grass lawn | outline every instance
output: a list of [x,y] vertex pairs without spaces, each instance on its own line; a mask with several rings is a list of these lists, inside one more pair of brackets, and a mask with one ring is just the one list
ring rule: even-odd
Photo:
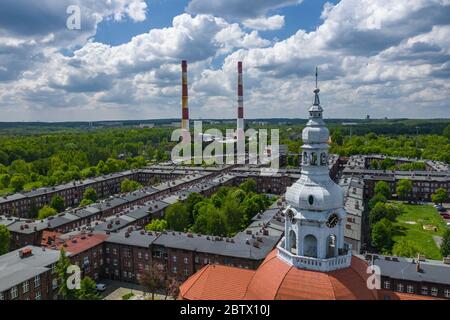
[[[420,250],[420,253],[425,255],[428,259],[441,260],[442,256],[432,236],[443,236],[444,233],[447,227],[444,220],[432,205],[420,205],[402,204],[404,211],[396,220],[394,223],[396,230],[393,237],[393,241],[396,242],[403,238],[413,242],[416,247]],[[432,225],[438,227],[437,231],[424,230],[422,225]],[[407,223],[409,222],[415,222],[415,224]]]

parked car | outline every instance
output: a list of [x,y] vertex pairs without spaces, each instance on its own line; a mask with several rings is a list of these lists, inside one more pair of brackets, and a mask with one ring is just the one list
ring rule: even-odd
[[100,283],[99,282],[96,286],[97,291],[98,291],[102,292],[106,290],[106,284]]
[[446,213],[441,213],[440,215],[445,219],[450,219],[450,214]]

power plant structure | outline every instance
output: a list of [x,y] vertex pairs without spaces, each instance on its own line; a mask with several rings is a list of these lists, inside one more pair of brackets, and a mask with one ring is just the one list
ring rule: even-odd
[[187,62],[186,60],[182,60],[181,67],[182,65],[182,114],[181,127],[183,140],[186,141],[185,138],[190,138],[189,123],[189,117],[188,98],[188,94],[187,73]]
[[244,116],[243,95],[243,68],[242,61],[237,62],[238,72],[238,84],[237,91],[238,95],[237,120],[237,126],[236,133],[237,141],[244,141],[245,137],[244,120]]

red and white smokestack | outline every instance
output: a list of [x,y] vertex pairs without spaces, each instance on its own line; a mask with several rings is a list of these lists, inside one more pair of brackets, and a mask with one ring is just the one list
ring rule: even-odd
[[183,59],[182,64],[182,112],[181,129],[184,131],[189,132],[189,117],[188,100],[188,96],[187,75],[187,61]]
[[238,99],[237,120],[237,136],[238,140],[240,140],[244,138],[244,117],[243,96],[243,80],[242,61],[239,61],[237,65],[238,67]]

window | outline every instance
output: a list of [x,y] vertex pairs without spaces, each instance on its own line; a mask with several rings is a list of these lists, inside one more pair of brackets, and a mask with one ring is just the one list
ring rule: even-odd
[[109,248],[106,248],[106,253],[109,254],[109,250],[110,252]]
[[145,260],[149,260],[149,254],[147,253],[145,253]]
[[56,289],[58,287],[58,283],[57,279],[53,279],[52,282],[52,289]]
[[177,272],[177,267],[173,267],[172,270],[172,271],[175,275]]
[[189,275],[189,270],[188,269],[184,269],[184,275],[187,276]]
[[0,292],[0,300],[4,300],[4,296],[3,292]]
[[123,277],[127,277],[127,272],[125,271],[123,271]]
[[113,264],[115,266],[117,266],[118,262],[117,264],[117,259],[114,259]]
[[27,293],[29,290],[29,281],[25,281],[22,286],[23,288],[23,293]]
[[142,253],[140,252],[138,252],[138,259],[142,259]]
[[428,288],[426,286],[422,286],[421,290],[421,294],[424,295],[428,295]]
[[35,288],[39,287],[40,285],[40,275],[36,275],[38,276],[35,276],[34,280]]
[[204,258],[204,264],[208,264],[208,258]]
[[39,291],[37,291],[35,295],[35,300],[41,300],[41,292]]
[[56,264],[52,264],[51,271],[52,274],[55,274],[56,272]]
[[450,298],[450,289],[445,289],[444,291],[444,295],[446,298]]
[[187,264],[188,264],[188,259],[186,256],[184,259],[184,263]]
[[13,299],[17,298],[18,294],[18,290],[16,285],[15,287],[11,288],[10,293],[11,299]]
[[431,295],[433,296],[437,296],[438,294],[438,289],[436,287],[432,287],[431,290]]
[[199,264],[197,263],[199,263],[199,258],[197,255],[195,258],[195,263]]
[[173,262],[175,262],[176,264],[177,260],[177,256],[173,256]]
[[117,253],[117,251],[114,247],[113,249],[113,254],[116,255]]
[[390,288],[390,281],[384,281],[384,288],[389,290]]
[[414,286],[412,285],[407,285],[407,292],[410,293],[414,293]]
[[403,292],[404,288],[404,285],[400,283],[398,284],[397,285],[397,291],[399,292]]

